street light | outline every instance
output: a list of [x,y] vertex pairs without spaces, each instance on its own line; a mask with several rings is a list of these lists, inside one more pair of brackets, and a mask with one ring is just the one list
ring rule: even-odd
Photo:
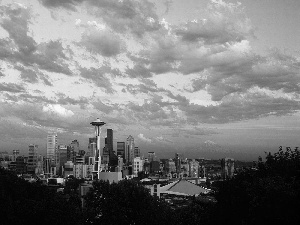
[[98,118],[96,120],[90,123],[91,125],[95,127],[95,132],[97,140],[97,146],[95,154],[95,158],[94,171],[92,172],[97,173],[97,177],[99,181],[101,169],[101,157],[100,146],[100,142],[101,126],[105,125],[106,123],[102,121]]

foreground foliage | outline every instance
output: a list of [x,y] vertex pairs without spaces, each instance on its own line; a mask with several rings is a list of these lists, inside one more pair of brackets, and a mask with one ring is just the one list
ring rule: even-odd
[[30,183],[18,177],[12,172],[0,168],[0,206],[1,224],[5,225],[22,224],[65,224],[63,225],[72,224],[81,224],[80,206],[71,199],[65,196],[38,183]]
[[102,181],[94,182],[92,191],[89,192],[86,197],[86,222],[90,224],[168,224],[172,224],[172,210],[166,203],[150,195],[149,191],[139,182],[131,180],[124,180],[117,183],[109,184],[108,182]]
[[213,222],[218,222],[223,221],[224,223],[237,224],[300,224],[300,217],[298,211],[298,207],[300,204],[300,154],[297,147],[294,151],[288,148],[285,151],[280,147],[279,151],[273,155],[269,153],[266,158],[266,163],[260,162],[258,166],[257,170],[246,170],[235,177],[231,180],[222,183],[216,197],[218,202],[214,211]]

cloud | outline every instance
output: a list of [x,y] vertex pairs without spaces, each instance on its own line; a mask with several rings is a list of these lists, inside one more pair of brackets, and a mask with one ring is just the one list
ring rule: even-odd
[[139,139],[145,142],[150,143],[153,141],[151,139],[144,136],[144,134],[140,133],[138,136]]
[[122,0],[124,1],[114,0],[100,0],[102,1],[94,0],[88,0],[88,5],[92,7],[89,8],[91,13],[100,18],[107,24],[115,31],[119,33],[123,33],[127,31],[139,37],[141,37],[144,33],[156,30],[160,28],[160,24],[158,22],[158,18],[155,11],[155,5],[149,1],[146,0],[140,1]]
[[106,57],[110,57],[115,56],[121,53],[121,44],[122,42],[119,36],[115,34],[103,25],[99,24],[95,21],[90,22],[90,20],[85,27],[86,29],[82,36],[80,44],[86,47],[90,52],[99,54]]
[[1,84],[0,82],[0,91],[7,92],[15,93],[26,92],[25,88],[24,86],[13,83],[3,83]]
[[[62,73],[67,75],[71,75],[71,72],[67,65],[64,61],[66,58],[62,44],[59,40],[55,41],[44,42],[37,44],[33,37],[29,36],[29,27],[32,17],[32,13],[30,8],[23,7],[18,4],[12,4],[7,6],[1,6],[1,9],[4,15],[0,21],[1,26],[8,32],[10,40],[7,39],[1,40],[0,47],[3,53],[0,53],[0,57],[6,59],[10,64],[15,65],[21,64],[25,67],[37,67],[36,70],[44,70],[50,72]],[[42,78],[46,84],[48,81]],[[15,68],[21,68],[20,66]],[[33,78],[32,74],[30,77]]]
[[82,77],[91,81],[97,86],[103,88],[106,92],[111,94],[114,93],[114,89],[108,75],[113,75],[118,74],[118,71],[110,68],[111,67],[106,66],[102,66],[98,68],[93,68],[93,67],[88,69],[86,68],[80,68],[79,70]]
[[180,107],[187,117],[187,121],[192,124],[207,123],[225,123],[245,120],[254,119],[271,115],[280,116],[289,114],[295,112],[300,109],[300,105],[298,100],[294,100],[281,97],[273,97],[265,94],[259,93],[249,93],[242,96],[238,95],[229,98],[218,105],[214,106],[215,105],[204,106],[191,103],[185,107]]
[[45,112],[57,114],[61,116],[67,117],[72,116],[75,114],[72,111],[65,108],[60,105],[56,104],[55,105],[49,104],[47,106],[43,106],[43,111]]
[[164,136],[158,136],[160,137],[156,137],[155,139],[160,142],[173,143],[175,142],[167,138],[162,137]]
[[86,0],[39,0],[45,7],[54,8],[64,8],[69,10],[76,11],[76,6],[81,3],[85,1]]

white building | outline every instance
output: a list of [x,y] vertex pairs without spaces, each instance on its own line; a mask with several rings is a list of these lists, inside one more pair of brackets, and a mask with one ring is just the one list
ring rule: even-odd
[[58,159],[57,158],[58,149],[57,138],[57,134],[55,133],[51,134],[48,134],[47,137],[47,158],[52,160],[51,161],[55,166],[56,164]]
[[133,175],[137,177],[139,172],[142,171],[143,171],[144,161],[144,160],[139,157],[135,157],[133,161],[134,161],[133,164]]

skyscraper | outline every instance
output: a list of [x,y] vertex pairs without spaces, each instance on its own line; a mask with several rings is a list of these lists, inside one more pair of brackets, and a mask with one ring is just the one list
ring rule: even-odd
[[139,147],[136,146],[134,149],[134,158],[139,157],[140,157],[140,151]]
[[106,146],[110,157],[112,155],[113,151],[113,130],[111,129],[107,129],[107,133]]
[[29,147],[28,161],[27,168],[27,172],[33,174],[35,173],[35,170],[37,166],[37,157],[38,145],[30,144]]
[[134,147],[135,149],[134,139],[130,134],[129,137],[127,139],[125,153],[126,164],[129,165],[127,164],[131,164],[133,163],[134,155]]
[[47,137],[47,158],[50,159],[53,164],[56,164],[57,160],[57,134],[55,133],[51,133],[53,134],[48,134]]
[[154,161],[156,157],[155,156],[155,152],[148,152],[148,158],[149,162]]
[[125,142],[117,142],[117,156],[119,156],[123,158],[124,161],[125,157]]
[[116,154],[114,153],[113,148],[113,130],[111,129],[107,129],[107,136],[105,146],[107,149],[109,157],[109,163],[110,171],[115,171],[115,167],[119,166],[118,165],[118,158]]
[[75,162],[76,156],[79,151],[79,142],[77,140],[73,140],[69,146],[67,146],[67,160],[70,161]]
[[89,138],[89,142],[87,155],[88,157],[92,157],[95,156],[95,152],[97,148],[97,138],[93,137],[94,138]]
[[58,145],[59,159],[59,174],[62,175],[63,175],[63,167],[64,165],[67,161],[68,160],[67,155],[67,146],[65,145]]

